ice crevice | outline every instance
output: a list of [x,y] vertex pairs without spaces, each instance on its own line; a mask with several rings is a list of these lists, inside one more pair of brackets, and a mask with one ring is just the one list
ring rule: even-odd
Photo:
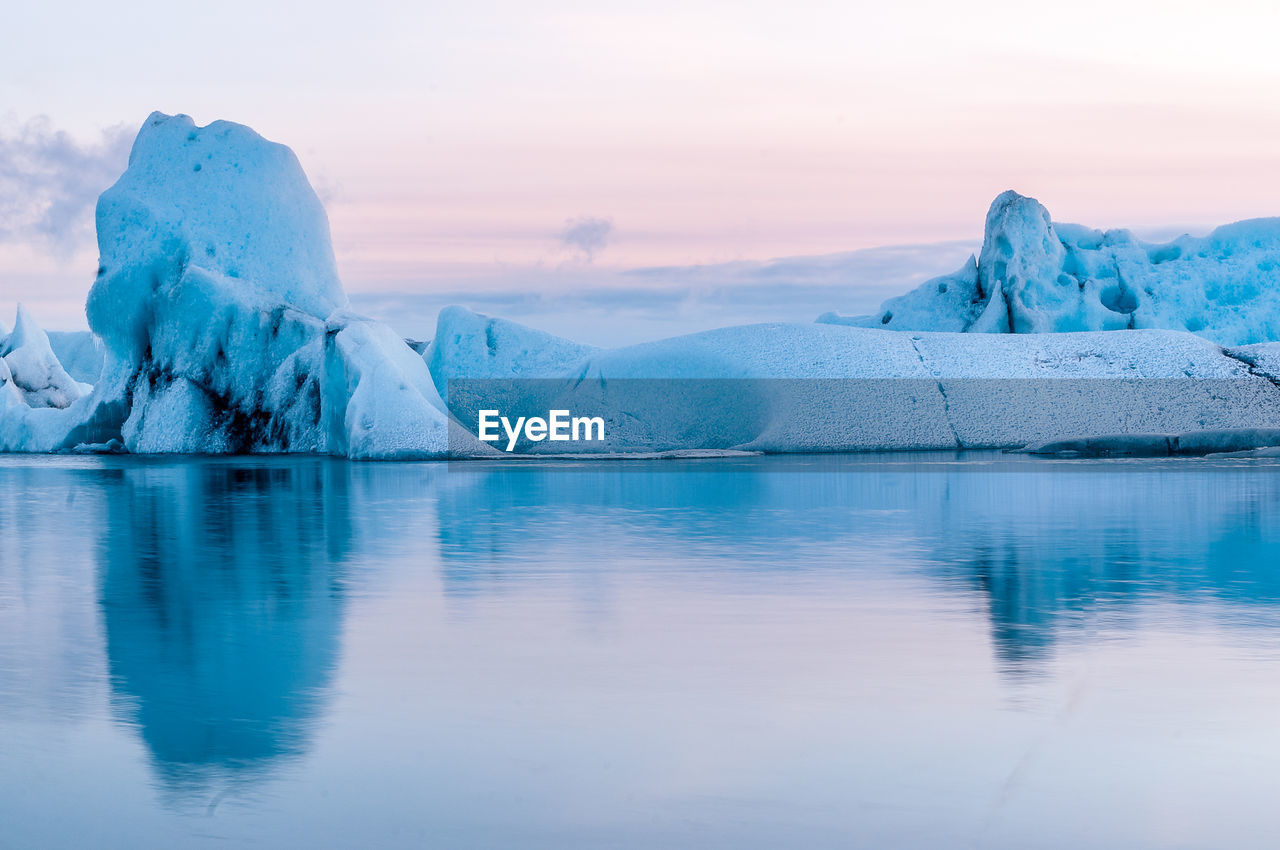
[[[943,383],[940,379],[936,381],[937,389],[943,401],[943,411],[955,439],[957,449],[964,449],[965,447],[959,433],[956,429],[951,417],[951,412],[946,389]],[[912,346],[924,367],[936,376],[936,374],[919,349],[919,338],[912,335],[911,340]]]
[[1280,375],[1260,368],[1258,361],[1258,350],[1266,351],[1270,346],[1257,346],[1252,347],[1233,348],[1225,347],[1220,348],[1222,355],[1237,362],[1248,370],[1249,374],[1256,376],[1268,381],[1280,391]]

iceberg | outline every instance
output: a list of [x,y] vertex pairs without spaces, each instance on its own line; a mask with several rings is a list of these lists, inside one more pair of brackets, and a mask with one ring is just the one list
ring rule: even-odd
[[995,199],[987,215],[981,252],[956,273],[927,281],[909,293],[886,301],[876,315],[851,317],[825,313],[818,322],[909,331],[949,331],[975,333],[1034,333],[1155,329],[1189,331],[1220,344],[1235,346],[1280,339],[1280,218],[1249,220],[1220,227],[1204,237],[1183,236],[1168,243],[1146,243],[1125,230],[1100,230],[1052,221],[1047,210],[1037,201],[1009,190]]
[[154,113],[140,129],[123,176],[100,197],[96,213],[100,266],[85,303],[90,333],[46,334],[22,307],[12,333],[0,327],[0,450],[162,453],[318,453],[360,459],[502,456],[506,452],[478,436],[481,409],[527,417],[569,405],[610,434],[593,445],[541,442],[527,426],[525,452],[585,456],[723,456],[738,453],[1025,447],[1083,440],[1133,451],[1188,453],[1193,445],[1224,452],[1254,448],[1280,425],[1280,340],[1280,289],[1270,282],[1280,263],[1280,221],[1245,222],[1164,245],[1145,244],[1126,233],[1055,224],[1037,201],[1007,192],[991,207],[982,251],[960,269],[889,302],[879,315],[806,324],[741,325],[625,347],[597,348],[459,307],[442,310],[430,343],[407,342],[386,326],[353,313],[337,273],[325,211],[291,150],[225,120],[200,128],[187,116]]
[[[437,457],[447,450],[447,418],[424,361],[388,328],[350,313],[335,267],[326,214],[292,151],[232,122],[197,127],[188,116],[154,113],[140,130],[123,176],[100,197],[96,213],[100,266],[85,307],[90,329],[104,347],[101,376],[90,393],[82,393],[54,358],[44,337],[29,343],[22,369],[38,377],[40,364],[49,366],[49,383],[18,405],[10,393],[0,425],[0,447],[9,450],[50,451],[119,441],[130,452],[323,452],[357,458]],[[14,385],[29,386],[10,362]]]
[[[614,441],[584,448],[606,453],[629,450],[666,451],[708,449],[769,452],[1011,448],[1084,434],[1162,434],[1280,427],[1280,387],[1253,366],[1195,335],[1165,331],[979,336],[960,333],[907,333],[823,324],[769,324],[734,327],[612,350],[581,349],[510,322],[494,321],[457,307],[442,311],[432,349],[433,372],[456,420],[474,433],[481,405],[544,411],[552,404],[601,414]],[[533,338],[544,342],[536,370],[519,354]],[[524,447],[533,454],[565,451],[549,442]]]
[[449,379],[454,378],[496,378],[545,377],[558,371],[563,364],[577,362],[595,351],[594,347],[580,344],[506,320],[488,317],[457,306],[443,308],[438,316],[436,336],[423,352],[423,359],[428,363],[438,392],[447,397]]
[[9,398],[33,408],[65,408],[92,389],[88,386],[78,383],[68,374],[52,351],[47,333],[38,326],[24,306],[18,305],[15,329],[0,341],[0,358],[5,363],[0,372],[0,384],[8,389]]

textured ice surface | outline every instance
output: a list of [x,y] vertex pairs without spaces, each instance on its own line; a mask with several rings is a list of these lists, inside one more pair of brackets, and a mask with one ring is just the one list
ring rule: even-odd
[[326,452],[362,458],[432,457],[447,448],[447,420],[424,361],[388,329],[344,311],[347,300],[336,274],[326,214],[291,151],[229,121],[198,128],[188,117],[155,114],[148,119],[135,141],[126,172],[99,200],[96,217],[101,266],[85,307],[91,328],[106,348],[102,377],[89,396],[58,395],[60,376],[36,399],[61,409],[53,416],[31,407],[9,405],[0,424],[0,447],[45,452],[120,439],[128,450],[138,452]]
[[1076,225],[1051,222],[1048,211],[1035,200],[1008,191],[994,200],[987,217],[980,257],[954,274],[929,280],[913,291],[885,302],[876,315],[847,318],[825,313],[818,321],[893,330],[1028,333],[1138,329],[1167,329],[1191,332],[1227,346],[1280,339],[1280,219],[1257,219],[1224,226],[1201,238],[1185,236],[1165,244],[1144,243],[1125,230],[1100,231]]
[[[559,359],[543,357],[537,370],[522,369],[520,377],[548,379],[548,385],[513,381],[499,387],[509,407],[527,407],[541,400],[512,396],[544,394],[584,410],[602,411],[612,427],[648,440],[650,450],[710,448],[781,451],[1011,447],[1086,434],[1166,433],[1280,426],[1280,389],[1247,365],[1200,337],[1167,331],[985,336],[951,333],[903,333],[828,325],[771,324],[734,327],[619,349],[581,352],[560,339],[543,349],[562,353]],[[434,371],[454,379],[512,377],[519,363],[522,346],[539,335],[512,323],[493,323],[459,308],[442,312],[432,355]],[[475,426],[475,400],[449,399],[457,420]],[[477,358],[475,328],[484,328],[487,355]],[[545,443],[532,450],[554,451]]]
[[438,316],[436,337],[423,354],[441,396],[447,397],[449,378],[494,378],[544,377],[557,373],[562,365],[583,359],[596,349],[512,322],[480,315],[460,307],[445,307]]
[[1280,389],[1208,341],[1186,333],[1152,330],[1121,333],[1077,333],[1024,335],[910,334],[946,396],[949,415],[962,446],[1013,446],[1068,436],[1152,432],[1169,433],[1268,426],[1280,423]]
[[1270,342],[1224,349],[1224,353],[1248,366],[1255,373],[1269,378],[1274,381],[1280,382],[1280,342]]

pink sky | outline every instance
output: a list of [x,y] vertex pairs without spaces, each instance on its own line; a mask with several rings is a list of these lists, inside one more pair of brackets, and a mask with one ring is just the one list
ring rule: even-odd
[[[213,14],[148,0],[122,16],[88,2],[55,11],[30,5],[16,12],[16,30],[59,32],[0,54],[1,132],[40,114],[84,141],[111,124],[137,125],[153,109],[237,120],[295,148],[329,205],[340,266],[352,292],[500,285],[508,270],[582,264],[557,238],[567,219],[607,217],[615,228],[594,262],[599,268],[714,262],[979,237],[986,205],[1009,187],[1042,199],[1056,218],[1100,226],[1197,227],[1280,212],[1280,55],[1272,44],[1280,19],[1269,3],[1084,2],[1035,6],[1014,2],[909,4],[658,2],[415,4],[373,0],[355,13],[343,4],[320,2],[298,12],[234,0]],[[92,276],[92,241],[56,255],[40,243],[11,237],[0,243],[0,308],[38,286],[46,300],[81,297]]]

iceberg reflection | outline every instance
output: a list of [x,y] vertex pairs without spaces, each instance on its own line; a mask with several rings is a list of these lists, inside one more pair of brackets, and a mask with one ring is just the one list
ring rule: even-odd
[[773,457],[628,466],[626,462],[589,469],[474,464],[474,486],[442,492],[439,511],[445,589],[464,596],[558,574],[574,582],[620,558],[690,571],[710,569],[786,582],[799,573],[918,574],[931,580],[938,592],[971,594],[989,622],[998,665],[1008,674],[1032,673],[1049,658],[1055,642],[1092,629],[1119,627],[1151,604],[1203,608],[1236,624],[1275,623],[1280,580],[1280,465],[1192,459],[1149,461],[1048,461],[1020,456],[932,453],[914,455]]
[[[1100,823],[1124,846],[1146,846],[1147,804],[1186,811],[1195,846],[1242,846],[1246,829],[1265,835],[1274,669],[1280,657],[1280,462],[1195,460],[1067,461],[994,454],[752,457],[710,461],[357,464],[313,458],[0,458],[0,739],[11,762],[33,766],[0,783],[0,813],[15,846],[67,846],[97,828],[113,846],[188,846],[250,840],[272,846],[419,846],[429,842],[562,847],[566,836],[618,836],[626,846],[745,845],[948,846],[957,835],[994,846],[1027,846],[1049,833],[1071,846],[1093,846]],[[1114,782],[1098,784],[1097,764],[1108,764]],[[691,836],[690,817],[715,829]]]
[[[1006,677],[1050,676],[1063,644],[1085,644],[1156,625],[1279,632],[1280,464],[1179,459],[1125,462],[1063,461],[986,454],[987,455],[799,456],[663,462],[359,464],[315,458],[60,460],[48,467],[0,468],[0,584],[9,616],[0,620],[0,702],[11,719],[56,715],[68,722],[91,715],[105,684],[114,716],[141,739],[160,784],[171,797],[201,800],[272,774],[308,752],[329,707],[351,598],[389,605],[387,655],[432,651],[397,642],[434,609],[442,636],[466,622],[481,623],[500,645],[515,614],[537,618],[567,601],[591,630],[618,628],[620,612],[648,593],[657,602],[644,626],[662,634],[669,603],[690,588],[715,594],[731,610],[744,595],[781,612],[807,609],[813,596],[901,601],[967,620],[989,634],[993,667]],[[870,624],[849,634],[857,642],[878,640]],[[462,644],[452,649],[461,665],[478,650]],[[66,525],[65,510],[73,504],[84,525]],[[102,634],[102,654],[84,647]]]
[[200,793],[210,784],[262,773],[304,751],[329,692],[338,655],[344,600],[344,566],[350,551],[351,529],[347,471],[339,464],[323,460],[219,461],[125,466],[122,485],[109,501],[100,544],[100,597],[110,681],[117,714],[136,727],[153,758],[163,784],[169,791]]

